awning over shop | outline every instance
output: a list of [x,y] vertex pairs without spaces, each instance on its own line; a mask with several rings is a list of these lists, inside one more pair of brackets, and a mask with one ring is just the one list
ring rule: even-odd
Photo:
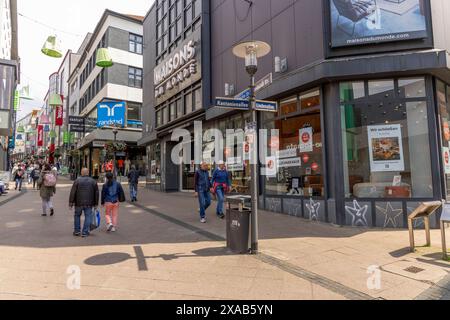
[[[80,141],[77,145],[77,149],[81,149],[95,141],[114,141],[114,135],[112,129],[96,129],[88,135],[82,139]],[[142,132],[140,131],[123,130],[119,130],[117,136],[117,141],[123,141],[127,143],[133,144],[137,144],[137,143],[142,137]]]

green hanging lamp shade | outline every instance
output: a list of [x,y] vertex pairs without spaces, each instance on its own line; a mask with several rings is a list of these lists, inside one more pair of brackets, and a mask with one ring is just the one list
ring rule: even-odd
[[57,58],[61,58],[63,55],[59,45],[59,42],[56,36],[49,36],[44,44],[43,48],[41,50],[42,53],[50,57]]
[[63,104],[61,96],[58,94],[51,94],[49,98],[49,105],[54,107],[57,106],[62,106]]
[[49,132],[49,138],[54,139],[52,138],[56,138],[56,132],[53,130]]
[[25,129],[24,126],[18,126],[17,130],[15,130],[19,133],[25,133]]
[[114,63],[113,63],[109,50],[106,48],[99,48],[97,51],[96,61],[96,65],[99,67],[105,68],[112,67]]

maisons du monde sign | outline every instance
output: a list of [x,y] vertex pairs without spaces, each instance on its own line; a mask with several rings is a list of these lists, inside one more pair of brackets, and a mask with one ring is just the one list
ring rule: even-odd
[[201,76],[198,48],[199,41],[193,39],[184,42],[182,46],[178,48],[165,60],[154,69],[155,98],[158,104],[168,99],[190,85],[194,82],[199,80]]

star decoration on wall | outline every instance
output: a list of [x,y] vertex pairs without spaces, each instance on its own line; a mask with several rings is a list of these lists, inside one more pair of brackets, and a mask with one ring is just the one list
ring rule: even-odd
[[352,217],[352,226],[359,226],[368,227],[368,224],[366,216],[369,206],[367,205],[362,206],[356,201],[358,200],[354,200],[353,203],[353,207],[348,206],[344,206],[347,213],[348,214]]
[[315,201],[311,198],[309,201],[309,204],[306,204],[306,206],[309,212],[310,220],[313,221],[317,221],[319,220],[319,216],[320,202],[313,202]]
[[386,208],[381,208],[383,207],[376,206],[380,213],[382,213],[385,217],[384,229],[385,228],[387,228],[390,224],[394,228],[398,228],[399,225],[397,220],[403,213],[403,209],[395,209],[393,208],[391,203],[389,201],[386,205]]

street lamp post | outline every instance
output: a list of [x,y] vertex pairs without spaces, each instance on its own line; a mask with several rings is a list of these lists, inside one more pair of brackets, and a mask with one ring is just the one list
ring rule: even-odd
[[[113,163],[114,177],[117,178],[117,174],[116,161],[116,151],[113,147]],[[113,132],[114,136],[114,144],[116,144],[117,140],[118,129],[116,128],[114,128],[112,132]]]
[[258,254],[258,241],[259,237],[258,218],[259,177],[258,166],[259,166],[258,147],[258,111],[256,110],[255,87],[255,75],[258,69],[258,59],[265,56],[270,53],[271,49],[270,45],[261,41],[247,41],[237,44],[233,49],[233,54],[237,57],[245,59],[245,64],[246,70],[250,77],[250,84],[249,89],[250,93],[249,97],[249,101],[251,113],[251,120],[255,129],[255,133],[254,135],[251,162],[251,196],[252,204],[251,227],[251,254]]

